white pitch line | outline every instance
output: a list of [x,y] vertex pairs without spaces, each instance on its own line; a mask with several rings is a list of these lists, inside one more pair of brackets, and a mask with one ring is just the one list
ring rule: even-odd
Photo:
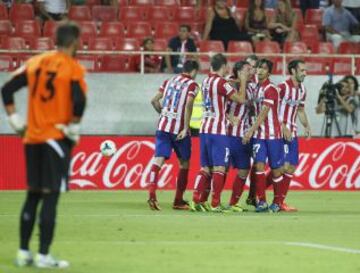
[[360,250],[358,249],[345,248],[341,247],[324,245],[320,244],[311,243],[301,242],[285,242],[286,245],[303,247],[310,248],[325,250],[329,250],[332,251],[349,253],[356,254],[360,254]]

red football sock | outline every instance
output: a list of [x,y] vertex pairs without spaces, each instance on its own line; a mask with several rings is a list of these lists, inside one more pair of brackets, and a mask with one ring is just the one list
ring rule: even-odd
[[248,199],[255,199],[256,197],[256,186],[255,175],[256,173],[255,168],[252,168],[250,172],[250,186],[249,190]]
[[212,179],[213,177],[213,184],[212,191],[213,189],[212,195],[212,199],[211,206],[213,207],[217,207],[220,205],[221,193],[223,188],[225,176],[225,174],[221,172],[213,172]]
[[266,178],[266,188],[268,189],[273,183],[273,176],[271,171]]
[[189,169],[186,169],[180,168],[178,174],[176,186],[175,202],[181,202],[183,199],[183,195],[186,189],[188,181],[188,175]]
[[266,187],[266,176],[265,172],[257,172],[255,173],[255,177],[256,193],[257,197],[258,195],[259,201],[263,201],[266,202],[266,191],[265,193]]
[[204,192],[207,184],[206,182],[209,180],[210,180],[210,175],[204,171],[201,170],[198,174],[196,178],[195,183],[193,194],[193,200],[195,203],[199,203],[200,201],[201,194]]
[[207,202],[211,191],[211,177],[207,177],[209,178],[205,181],[204,191],[201,193],[200,200],[201,203]]
[[287,193],[289,189],[290,184],[293,177],[293,174],[285,173],[283,176],[283,181],[282,185],[283,183],[282,196],[282,201],[283,203],[287,195]]
[[158,180],[158,175],[161,168],[158,165],[154,164],[151,166],[150,175],[149,193],[149,199],[155,199],[156,201],[156,192]]
[[283,184],[284,180],[282,175],[279,177],[273,178],[274,196],[273,204],[274,203],[280,205],[282,204],[283,198]]
[[245,183],[246,183],[246,178],[242,178],[238,176],[236,176],[234,180],[232,189],[232,193],[229,204],[232,206],[237,204],[243,192]]

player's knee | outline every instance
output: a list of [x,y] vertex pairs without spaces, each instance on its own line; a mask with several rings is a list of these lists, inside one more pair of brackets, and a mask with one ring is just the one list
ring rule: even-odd
[[261,172],[265,171],[265,164],[261,162],[255,164],[255,169],[257,172]]
[[189,161],[187,160],[179,160],[179,164],[181,169],[189,169]]
[[225,173],[226,168],[224,167],[226,166],[214,166],[213,169],[214,172],[220,172]]
[[249,170],[247,169],[240,169],[238,172],[238,176],[242,178],[246,178],[248,176],[249,172]]

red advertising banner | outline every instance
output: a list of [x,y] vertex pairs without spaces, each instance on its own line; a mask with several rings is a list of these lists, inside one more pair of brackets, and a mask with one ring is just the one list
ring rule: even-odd
[[[80,143],[74,151],[70,169],[71,173],[70,188],[75,189],[100,190],[115,190],[122,189],[133,190],[146,189],[151,162],[155,147],[154,138],[150,137],[117,137],[83,136]],[[360,140],[342,139],[331,139],[315,138],[310,140],[300,139],[300,161],[291,185],[291,189],[300,190],[360,190]],[[24,156],[23,147],[19,138],[14,136],[0,135],[0,190],[26,189],[25,177]],[[160,174],[159,188],[166,189],[174,189],[178,167],[176,157],[174,153],[163,167]],[[199,138],[193,138],[192,155],[190,166],[189,183],[188,188],[192,188],[196,174],[199,169]],[[118,149],[115,155],[109,158],[102,156],[99,150],[100,143],[107,138],[115,141]],[[227,180],[226,189],[230,189],[236,171],[230,170]]]

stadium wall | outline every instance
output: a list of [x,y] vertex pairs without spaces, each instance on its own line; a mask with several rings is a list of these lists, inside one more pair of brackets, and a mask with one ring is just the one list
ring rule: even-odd
[[[83,136],[79,145],[74,149],[70,170],[71,175],[70,184],[70,189],[103,190],[142,190],[146,189],[149,176],[152,158],[155,146],[153,137],[125,137]],[[360,140],[314,138],[310,140],[300,139],[300,161],[290,188],[296,190],[328,190],[351,191],[360,190]],[[20,138],[15,136],[0,135],[0,190],[19,190],[26,189],[23,147]],[[174,190],[178,168],[177,160],[174,154],[163,167],[159,176],[159,188],[167,190]],[[192,155],[190,163],[189,181],[188,188],[192,190],[199,165],[199,139],[195,137],[192,140]],[[99,151],[99,145],[105,138],[109,138],[116,142],[118,149],[115,155],[109,158],[103,157]],[[233,180],[236,170],[230,170],[225,189],[231,189]]]
[[[172,75],[164,74],[143,75],[137,74],[106,74],[92,73],[87,75],[87,80],[89,88],[87,110],[82,125],[82,133],[90,135],[154,135],[154,131],[157,123],[157,113],[151,108],[150,100],[164,80]],[[324,116],[315,114],[315,107],[317,103],[318,92],[322,85],[327,80],[327,76],[308,76],[305,82],[308,91],[306,108],[314,135],[320,135]],[[26,92],[18,92],[16,95],[16,101],[19,112],[25,115],[26,111]],[[0,107],[0,134],[9,134],[14,133],[5,121],[5,115],[3,107]],[[281,76],[273,76],[272,78],[275,83],[282,82],[285,78]],[[8,73],[0,73],[0,82],[4,82],[8,77]],[[201,82],[205,75],[199,75],[196,81]],[[335,77],[335,82],[341,77]]]

